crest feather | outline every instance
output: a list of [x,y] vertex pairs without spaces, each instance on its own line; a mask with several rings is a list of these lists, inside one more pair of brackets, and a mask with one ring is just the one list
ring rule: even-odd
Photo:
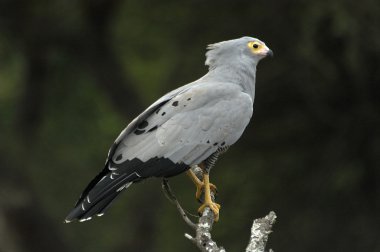
[[205,65],[210,67],[208,68],[211,69],[212,69],[215,64],[216,61],[221,51],[222,44],[226,42],[217,42],[219,43],[209,44],[207,47],[206,58]]

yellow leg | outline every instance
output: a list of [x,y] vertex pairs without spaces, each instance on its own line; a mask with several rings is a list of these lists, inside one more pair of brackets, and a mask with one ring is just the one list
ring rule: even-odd
[[209,174],[205,173],[204,174],[204,179],[203,184],[204,182],[205,195],[204,202],[198,210],[199,213],[202,213],[206,207],[209,207],[214,213],[215,217],[215,221],[218,221],[219,217],[219,210],[221,206],[218,204],[212,201],[210,191]]
[[[206,188],[203,186],[205,186],[204,182],[203,182],[200,180],[198,178],[190,168],[186,173],[188,177],[192,180],[196,187],[196,198],[199,202],[202,194],[203,189]],[[215,185],[211,183],[209,183],[209,189],[211,189],[214,193],[215,194],[217,193],[217,189]]]

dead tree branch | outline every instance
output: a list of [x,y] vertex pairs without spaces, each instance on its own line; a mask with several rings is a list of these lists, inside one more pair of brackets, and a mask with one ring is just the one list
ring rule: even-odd
[[251,235],[249,243],[246,249],[246,252],[261,252],[265,251],[265,247],[268,240],[268,236],[272,231],[272,227],[275,222],[277,217],[275,213],[276,212],[271,211],[267,216],[254,220],[251,229]]
[[[194,243],[201,252],[227,252],[223,247],[219,246],[212,239],[211,233],[215,217],[213,212],[210,208],[206,208],[198,220],[197,225],[189,218],[185,210],[181,206],[171,189],[168,180],[164,179],[162,183],[163,192],[172,203],[175,204],[184,221],[195,231],[195,236],[185,233],[185,237]],[[276,219],[276,215],[272,210],[267,216],[254,220],[251,230],[251,234],[249,243],[246,249],[246,252],[264,252],[267,241],[273,225]],[[198,177],[201,171],[194,167],[193,170]]]

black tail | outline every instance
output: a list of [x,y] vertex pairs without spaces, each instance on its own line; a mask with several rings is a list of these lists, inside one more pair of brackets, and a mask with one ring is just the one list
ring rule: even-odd
[[83,221],[91,219],[92,216],[97,215],[102,215],[111,202],[118,196],[123,189],[128,187],[133,183],[149,177],[168,177],[173,176],[186,170],[190,167],[183,163],[177,165],[168,159],[155,157],[144,162],[136,158],[131,160],[127,160],[120,164],[116,164],[111,161],[107,162],[105,167],[102,172],[93,179],[86,188],[72,211],[68,215],[65,220],[65,222],[70,222],[76,219]]
[[96,215],[101,216],[113,200],[119,195],[122,190],[130,185],[135,181],[139,179],[139,175],[135,173],[127,174],[129,173],[119,174],[115,171],[114,173],[108,169],[108,165],[107,164],[103,171],[99,174],[91,181],[82,194],[80,198],[76,204],[73,210],[69,213],[65,219],[66,223],[70,222],[76,219],[83,221],[91,219],[92,216]]

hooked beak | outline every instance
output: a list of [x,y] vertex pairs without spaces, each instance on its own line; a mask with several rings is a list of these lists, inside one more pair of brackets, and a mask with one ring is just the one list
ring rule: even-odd
[[260,53],[258,54],[261,55],[262,58],[264,58],[268,56],[273,57],[273,51],[270,49],[265,45],[262,49]]
[[272,50],[268,48],[268,52],[267,50],[266,55],[267,56],[273,57],[274,55]]

